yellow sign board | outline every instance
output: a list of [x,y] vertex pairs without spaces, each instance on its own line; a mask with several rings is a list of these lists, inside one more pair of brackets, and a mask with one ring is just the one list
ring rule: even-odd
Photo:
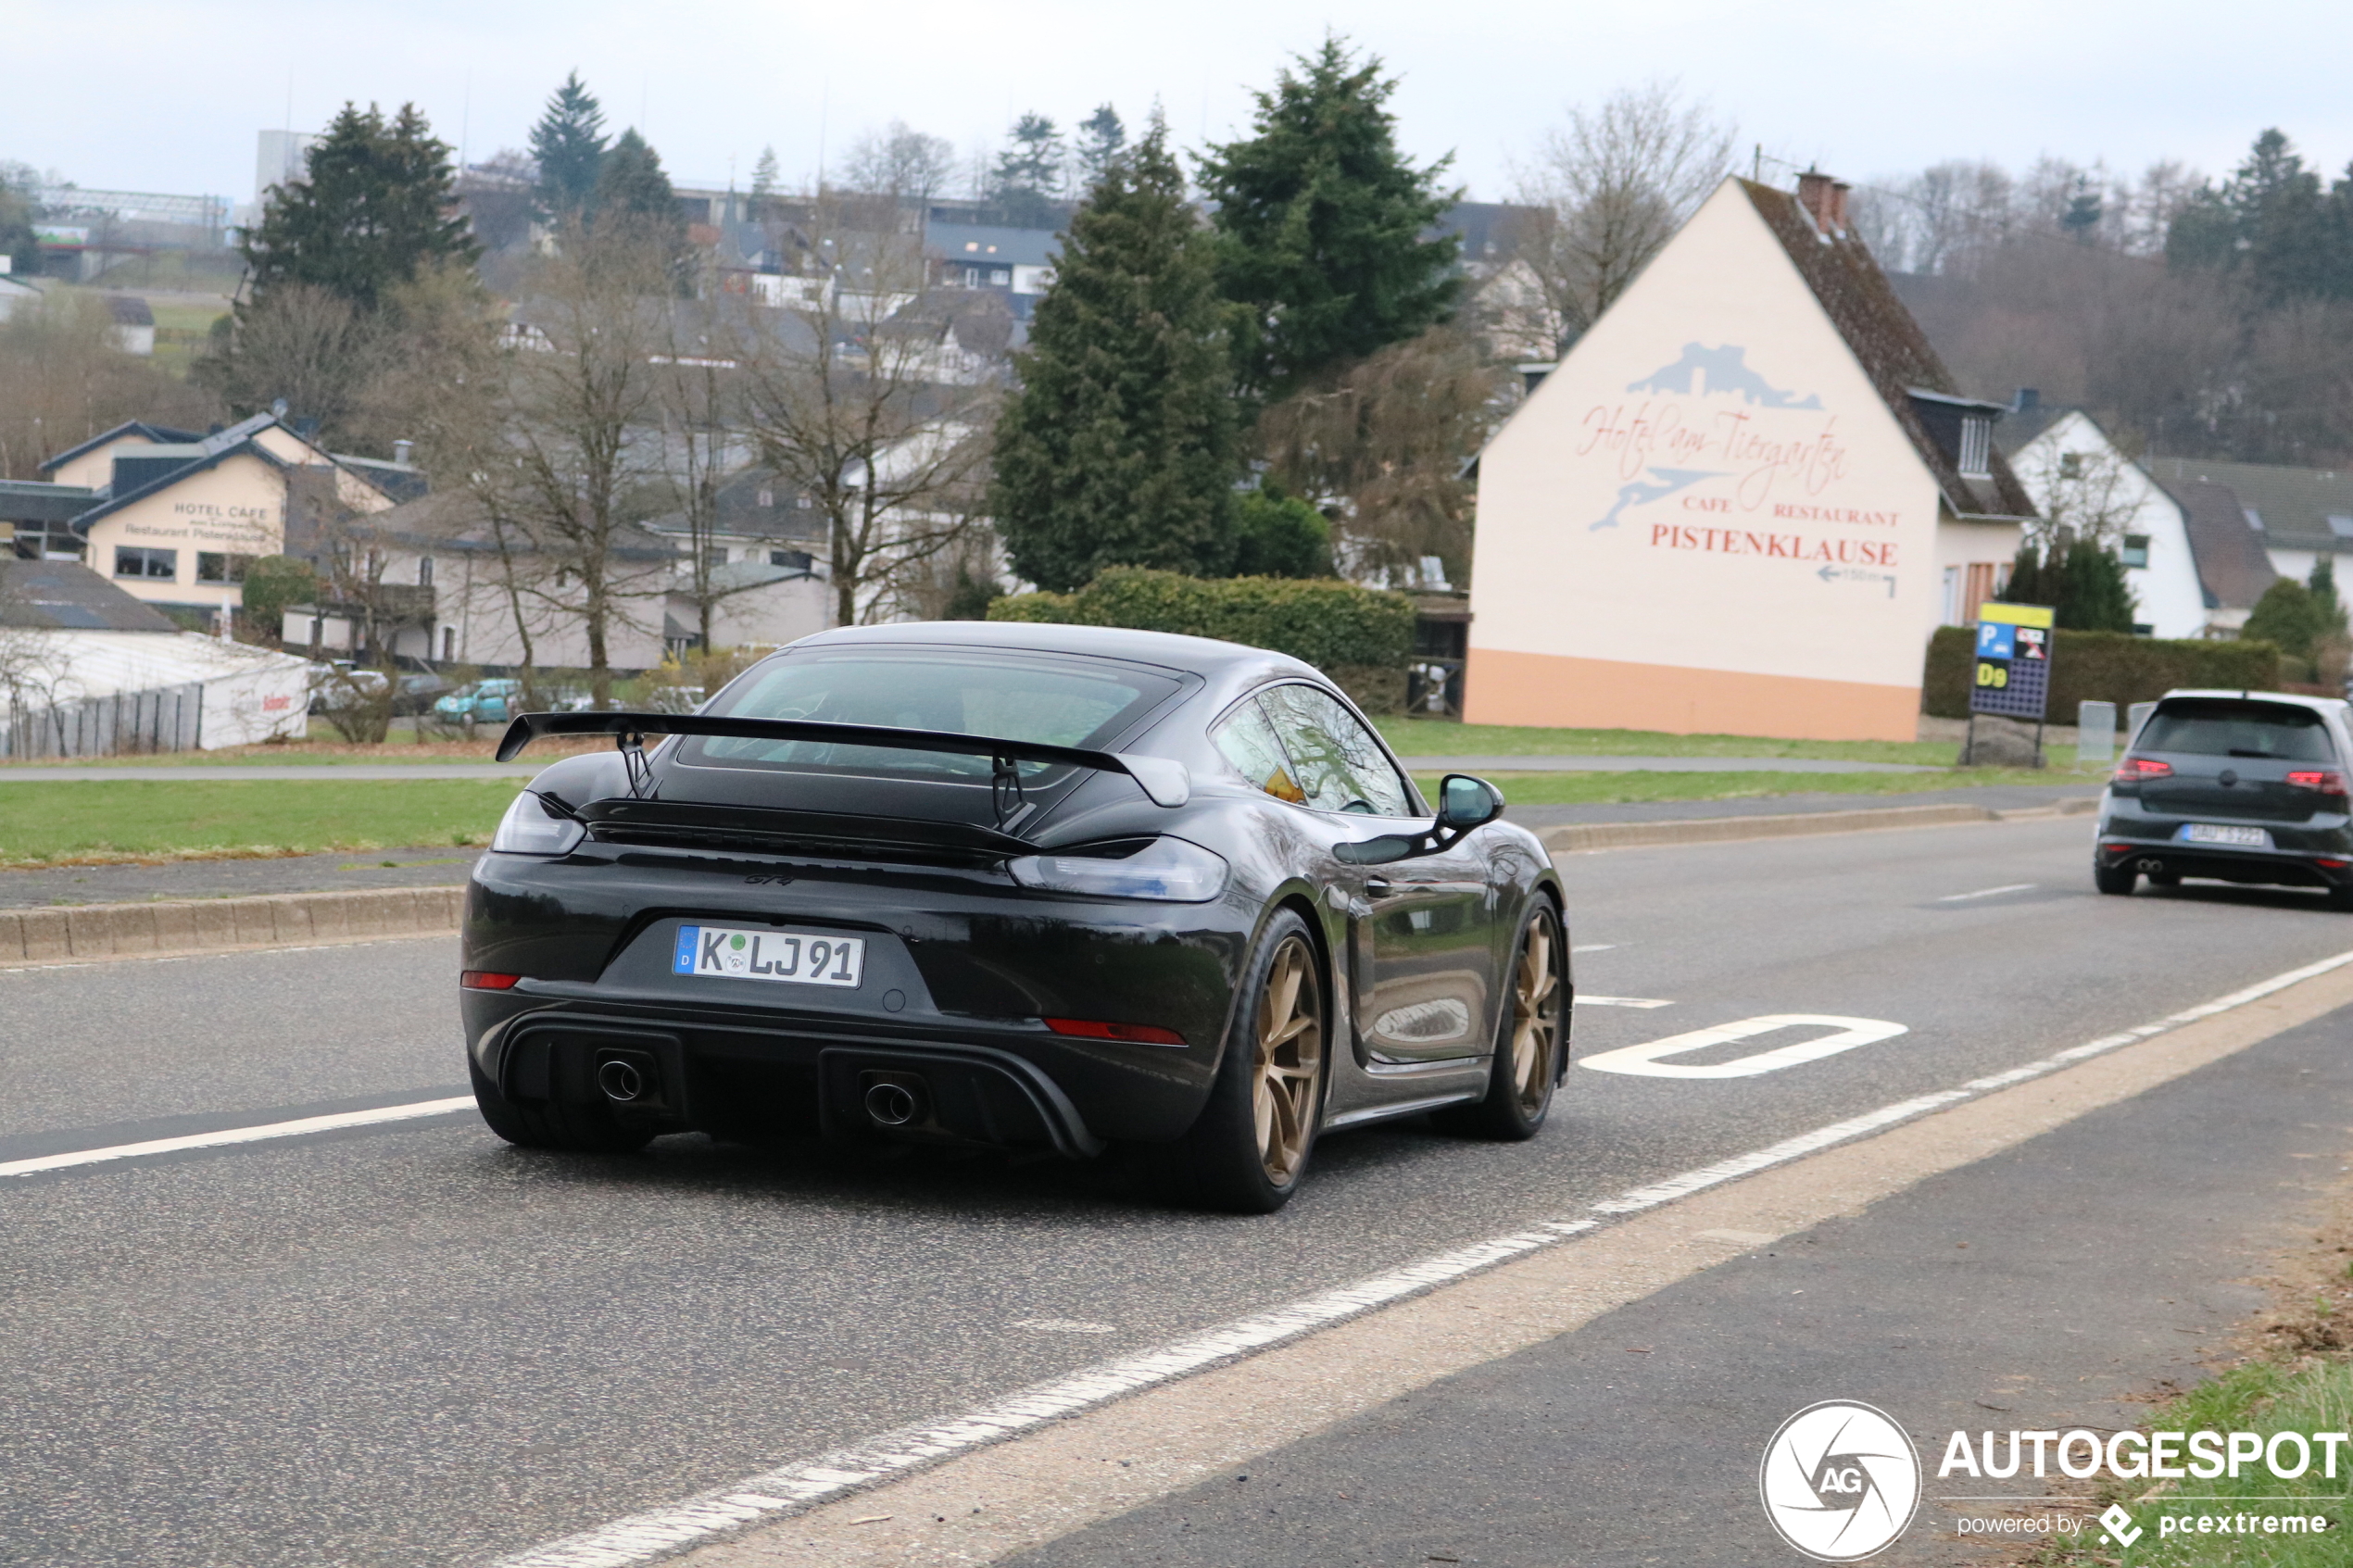
[[2049,607],[1987,602],[1981,605],[1978,618],[1981,622],[1986,622],[2051,629],[2055,622],[2055,609]]

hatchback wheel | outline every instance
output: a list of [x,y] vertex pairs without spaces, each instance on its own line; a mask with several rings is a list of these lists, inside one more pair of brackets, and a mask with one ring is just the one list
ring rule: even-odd
[[1207,1106],[1176,1150],[1175,1182],[1189,1197],[1208,1206],[1238,1212],[1270,1213],[1286,1204],[1304,1173],[1315,1141],[1327,1069],[1327,996],[1321,963],[1304,921],[1288,909],[1271,920],[1249,972],[1243,996]]
[[2111,868],[2095,862],[2094,876],[2096,888],[2100,894],[2114,896],[2130,896],[2134,890],[2139,875],[2127,862]]
[[1567,993],[1562,972],[1565,946],[1559,916],[1547,898],[1536,897],[1517,943],[1510,972],[1510,1000],[1500,1022],[1488,1090],[1483,1099],[1441,1112],[1434,1119],[1447,1130],[1506,1142],[1532,1138],[1544,1123],[1565,1060]]

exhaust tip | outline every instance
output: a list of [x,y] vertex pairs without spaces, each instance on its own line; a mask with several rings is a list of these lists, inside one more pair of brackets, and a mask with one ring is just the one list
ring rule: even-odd
[[620,1103],[632,1103],[644,1098],[647,1087],[645,1076],[636,1065],[625,1060],[612,1059],[606,1061],[598,1068],[596,1078],[599,1087],[609,1099]]
[[873,1084],[864,1094],[864,1105],[868,1115],[877,1124],[893,1127],[906,1125],[916,1119],[919,1108],[915,1094],[905,1085],[886,1081]]
[[2137,862],[2137,870],[2145,874],[2154,874],[2163,871],[2164,865],[2162,860],[2153,858],[2145,858]]

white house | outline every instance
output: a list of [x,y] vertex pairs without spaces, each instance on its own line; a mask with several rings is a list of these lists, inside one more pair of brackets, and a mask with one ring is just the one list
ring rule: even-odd
[[[2353,555],[2353,471],[2183,458],[2148,458],[2150,470],[2169,487],[2215,486],[2224,490],[2276,573],[2308,581],[2316,563],[2324,557],[2343,567],[2345,555]],[[2340,572],[2340,593],[2347,591]]]
[[2021,391],[2012,415],[1998,428],[2012,468],[2051,523],[2090,532],[2116,544],[2135,601],[2135,623],[2160,638],[2196,638],[2208,635],[2220,603],[2210,606],[2183,503],[2120,446],[2096,420],[2081,409],[2041,406],[2029,391]]
[[1926,643],[1938,623],[1969,618],[2016,552],[2033,505],[1991,439],[2006,406],[1964,397],[1847,220],[1844,184],[1809,173],[1794,194],[1728,178],[1515,413],[1480,456],[1465,712],[1471,721],[1812,737],[1911,739],[1916,733]]

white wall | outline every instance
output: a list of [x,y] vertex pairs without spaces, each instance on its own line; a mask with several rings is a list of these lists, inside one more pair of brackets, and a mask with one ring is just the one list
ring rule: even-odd
[[[2148,473],[2123,455],[2098,423],[2079,411],[2070,411],[2020,448],[2011,458],[2012,468],[2041,507],[2058,522],[2089,510],[2113,521],[2115,534],[2142,534],[2149,539],[2148,565],[2126,570],[2136,602],[2135,621],[2151,626],[2153,635],[2162,638],[2202,637],[2216,615],[2206,608],[2181,508]],[[2079,458],[2080,477],[2068,478],[2063,461],[2071,453]]]

